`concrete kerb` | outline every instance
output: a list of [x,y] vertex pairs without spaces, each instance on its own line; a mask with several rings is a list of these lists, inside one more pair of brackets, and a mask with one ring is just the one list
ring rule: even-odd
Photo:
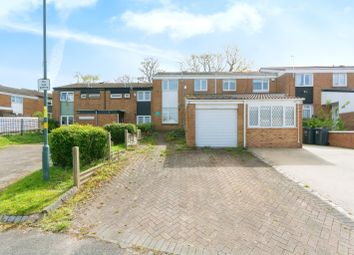
[[62,195],[53,203],[42,210],[42,212],[34,214],[28,215],[0,215],[0,222],[7,223],[19,223],[30,222],[32,223],[37,221],[50,212],[51,212],[55,210],[61,206],[61,204],[70,198],[75,195],[78,190],[77,187],[73,187],[67,191]]
[[251,150],[250,151],[253,155],[258,158],[265,163],[270,166],[289,180],[296,183],[299,186],[306,192],[308,192],[317,198],[321,200],[324,204],[324,205],[329,206],[338,212],[334,215],[337,217],[347,224],[354,228],[354,216],[349,213],[343,208],[332,201],[324,197],[316,191],[310,188],[306,188],[306,184],[298,180],[294,177],[284,171],[279,167],[274,165],[274,163],[268,160],[263,157],[258,153]]

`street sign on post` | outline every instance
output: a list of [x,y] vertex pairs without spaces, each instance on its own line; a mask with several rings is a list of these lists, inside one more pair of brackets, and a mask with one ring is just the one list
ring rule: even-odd
[[39,91],[50,90],[50,80],[48,79],[38,79],[38,89]]

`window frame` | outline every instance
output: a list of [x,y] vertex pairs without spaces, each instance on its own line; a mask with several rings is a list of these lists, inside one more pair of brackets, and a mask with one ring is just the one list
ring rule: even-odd
[[99,93],[87,93],[87,98],[90,99],[99,99],[101,96],[101,94]]
[[[178,107],[167,107],[162,109],[162,124],[178,124],[179,114]],[[176,112],[176,120],[172,120],[172,122],[170,116],[171,114],[171,110],[175,110]],[[169,116],[169,117],[167,121],[165,120],[164,119],[165,114],[168,114]]]
[[[314,74],[312,73],[298,73],[296,74],[295,75],[295,87],[313,87],[314,85]],[[297,82],[297,80],[300,75],[303,76],[310,76],[311,78],[311,84],[304,84],[306,85],[300,84],[300,86]],[[305,81],[306,79],[304,78],[303,80]]]
[[[348,78],[347,73],[333,73],[332,78],[332,86],[335,87],[347,87],[347,82]],[[343,84],[335,84],[335,76],[339,76],[340,75],[345,75],[345,83]]]
[[[206,79],[195,79],[194,82],[194,91],[197,92],[207,92],[208,90],[208,80]],[[205,82],[205,89],[202,89],[202,83],[200,82]],[[196,83],[199,82],[199,84]],[[199,87],[199,88],[197,87],[198,85]]]
[[110,96],[111,99],[122,99],[123,98],[123,94],[121,93],[111,93]]
[[124,93],[123,97],[126,99],[130,99],[131,98],[131,94],[129,93]]
[[[75,122],[74,115],[60,115],[60,126],[66,125],[65,126],[74,124]],[[66,118],[67,124],[63,124],[62,123],[63,118]],[[70,124],[68,124],[69,122],[69,118],[72,118],[72,123]]]
[[314,111],[313,113],[313,104],[303,104],[302,108],[302,112],[304,113],[305,109],[305,107],[309,107],[310,108],[305,110],[309,110],[310,112],[310,117],[308,118],[304,118],[304,114],[303,113],[302,115],[302,119],[311,119],[313,115]]
[[23,98],[22,96],[18,96],[15,95],[11,96],[11,103],[19,104],[23,104]]
[[[61,91],[60,94],[60,102],[74,102],[74,92],[72,91]],[[69,94],[72,95],[72,100],[68,100],[69,96]],[[64,95],[66,95],[65,98],[65,100],[62,99],[62,95],[66,94]]]
[[[173,91],[178,91],[178,88],[179,80],[175,79],[165,79],[163,80],[162,81],[162,91],[166,92]],[[177,83],[173,85],[176,85],[176,88],[171,89],[171,85],[169,85],[173,82],[175,82]]]
[[[274,128],[282,129],[287,128],[296,128],[297,123],[296,118],[297,118],[296,111],[297,104],[286,104],[276,103],[272,103],[270,104],[254,104],[248,105],[247,114],[247,128],[273,129]],[[282,126],[274,126],[273,123],[273,107],[282,107]],[[261,123],[261,107],[270,107],[270,125],[268,126],[262,126]],[[286,125],[286,109],[289,107],[293,108],[293,125]],[[257,121],[257,125],[250,125],[251,121],[250,116],[250,107],[255,108],[257,108],[257,115],[258,119]]]
[[[151,115],[137,115],[136,118],[136,124],[147,124],[151,123]],[[143,122],[139,122],[139,118],[143,118]],[[146,121],[147,120],[149,121]]]
[[[252,89],[253,93],[268,93],[269,91],[269,79],[253,79],[252,82]],[[254,83],[257,81],[261,81],[261,87],[263,88],[259,89],[255,89],[254,87]],[[264,86],[266,80],[267,88],[265,91]]]
[[[233,92],[237,90],[237,82],[236,80],[228,79],[227,80],[223,80],[223,91],[228,92],[233,91]],[[230,82],[233,82],[235,86],[235,88],[234,89],[230,89]],[[225,85],[227,85],[227,89],[225,89]]]
[[[140,102],[151,102],[151,91],[147,90],[143,90],[145,91],[137,91],[137,101]],[[139,97],[141,94],[143,98],[141,99],[139,99]]]

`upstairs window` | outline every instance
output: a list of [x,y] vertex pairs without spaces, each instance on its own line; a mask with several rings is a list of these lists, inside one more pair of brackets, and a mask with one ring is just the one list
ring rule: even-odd
[[63,102],[73,102],[74,100],[74,92],[61,92],[60,95],[60,101]]
[[234,80],[223,80],[223,91],[236,91],[236,81]]
[[208,87],[207,80],[203,79],[196,79],[194,82],[194,91],[207,91],[208,89]]
[[142,102],[150,102],[151,100],[151,91],[138,91],[137,94],[137,101]]
[[253,80],[253,92],[260,93],[265,93],[269,92],[269,80],[267,79],[261,79],[257,80]]
[[178,85],[178,80],[163,80],[162,87],[164,92],[171,91],[177,91]]
[[100,98],[100,93],[90,93],[89,95],[88,93],[88,98],[95,99]]
[[295,79],[295,83],[297,87],[312,87],[313,85],[313,74],[296,74]]
[[11,96],[11,102],[13,103],[22,104],[23,102],[23,97],[17,96]]
[[109,96],[113,99],[121,99],[122,98],[122,94],[118,93],[114,93]]
[[126,93],[124,94],[124,98],[125,98],[129,99],[130,97],[130,93]]
[[333,87],[346,87],[347,85],[347,74],[345,73],[334,73],[333,76]]

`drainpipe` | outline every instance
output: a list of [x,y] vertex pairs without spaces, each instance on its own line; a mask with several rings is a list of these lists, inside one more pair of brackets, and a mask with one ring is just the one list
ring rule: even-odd
[[247,126],[246,119],[246,113],[247,105],[245,101],[244,104],[244,110],[243,108],[244,114],[244,128],[243,137],[244,135],[243,139],[244,137],[243,142],[243,147],[246,148],[246,143],[247,145],[246,140],[246,124]]
[[297,120],[298,132],[297,136],[298,134],[298,144],[300,144],[300,128],[299,124],[300,126],[299,113],[300,105],[298,104],[296,104],[297,112]]
[[96,126],[98,126],[98,111],[96,109]]

